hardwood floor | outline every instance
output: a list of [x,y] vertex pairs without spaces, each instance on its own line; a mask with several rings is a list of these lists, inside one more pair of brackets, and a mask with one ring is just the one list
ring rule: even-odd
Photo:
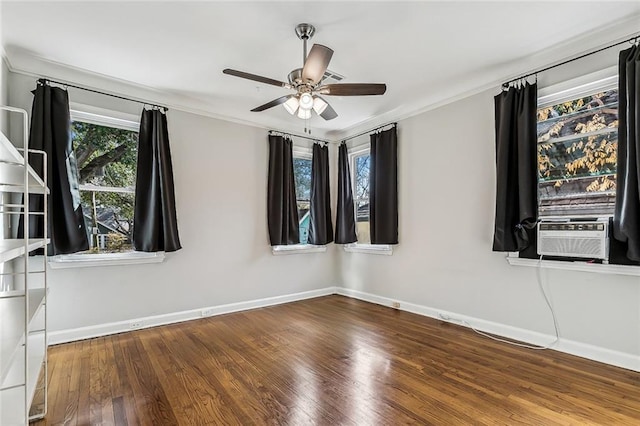
[[463,327],[339,296],[321,298],[56,346],[50,349],[49,413],[38,425],[190,425],[317,424],[321,425],[474,424],[500,424],[563,425],[567,424],[640,425],[640,374],[553,351],[532,351],[494,342]]

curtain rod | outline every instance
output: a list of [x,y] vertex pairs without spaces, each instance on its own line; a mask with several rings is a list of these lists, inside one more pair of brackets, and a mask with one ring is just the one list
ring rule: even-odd
[[575,58],[569,59],[557,64],[545,67],[545,68],[523,75],[517,78],[512,79],[502,84],[502,88],[507,88],[509,84],[549,70],[572,62],[592,55],[616,46],[629,42],[633,41],[637,42],[640,38],[640,35],[636,35],[625,40],[620,41],[593,51],[585,53]]
[[294,134],[292,133],[275,130],[269,130],[268,133],[271,134],[278,134],[305,139],[318,142],[322,142],[326,144],[330,144],[331,142],[327,140],[323,139],[310,137],[301,135]]
[[52,83],[60,85],[90,92],[107,96],[129,101],[151,106],[168,111],[168,108],[165,106],[143,101],[140,100],[122,96],[83,87],[71,84],[64,82],[55,81],[48,78],[40,78],[37,82],[43,82]]
[[345,141],[353,139],[366,134],[372,132],[379,130],[387,126],[394,125],[392,126],[397,126],[397,122],[391,122],[377,127],[358,134],[356,135],[341,139],[341,141]]

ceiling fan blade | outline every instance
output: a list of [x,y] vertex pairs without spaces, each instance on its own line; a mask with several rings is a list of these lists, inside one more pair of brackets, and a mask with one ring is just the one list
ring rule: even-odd
[[326,95],[339,96],[353,96],[376,95],[383,95],[386,91],[386,84],[355,83],[338,83],[336,84],[331,84],[325,85],[317,89],[316,92]]
[[325,102],[327,101],[318,96],[318,98],[319,98],[327,104],[326,108],[324,110],[320,115],[323,119],[328,120],[326,121],[331,120],[337,117],[338,115],[329,103]]
[[263,105],[257,107],[251,110],[251,112],[259,112],[273,107],[284,103],[290,98],[294,96],[295,95],[286,95],[269,102]]
[[230,75],[242,78],[259,82],[280,87],[290,88],[291,86],[287,83],[266,77],[244,72],[226,68],[223,71],[224,74]]
[[315,85],[321,80],[328,66],[333,54],[333,50],[325,46],[318,44],[314,44],[311,49],[305,61],[302,73],[302,78],[304,82],[309,81]]

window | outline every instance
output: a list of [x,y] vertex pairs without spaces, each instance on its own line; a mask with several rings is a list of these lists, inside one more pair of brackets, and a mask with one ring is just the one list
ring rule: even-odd
[[370,146],[367,144],[354,148],[349,155],[352,186],[355,214],[357,239],[357,243],[344,246],[344,250],[348,252],[382,255],[393,255],[393,249],[391,245],[383,244],[371,244],[370,231],[370,212],[369,208],[370,184],[370,168],[371,164],[370,153]]
[[94,115],[72,112],[71,135],[77,163],[81,200],[86,226],[89,233],[90,250],[84,253],[118,253],[132,250],[132,238],[137,158],[138,123],[102,117],[98,121]]
[[356,230],[358,237],[358,243],[365,244],[370,244],[369,209],[369,191],[370,153],[368,149],[365,151],[354,154],[352,167],[354,176],[353,183],[355,215],[356,221]]
[[300,238],[300,244],[307,244],[308,238],[308,233],[310,221],[310,203],[311,181],[312,160],[310,154],[304,153],[294,152],[293,164],[295,185],[296,199],[298,211]]
[[608,216],[613,214],[615,203],[618,117],[618,103],[617,82],[612,79],[604,79],[601,84],[592,84],[590,89],[585,92],[584,88],[564,92],[562,96],[549,96],[539,99],[537,129],[539,186],[539,216]]

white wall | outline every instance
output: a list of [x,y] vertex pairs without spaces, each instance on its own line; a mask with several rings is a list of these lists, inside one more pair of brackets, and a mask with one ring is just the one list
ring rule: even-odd
[[[9,72],[4,58],[0,54],[0,105],[8,105],[8,76]],[[8,126],[9,122],[7,118],[8,113],[5,111],[0,111],[0,130],[6,134],[8,134]]]
[[[502,254],[491,252],[495,195],[493,96],[498,92],[488,91],[399,122],[400,243],[391,257],[342,252],[331,245],[328,253],[273,257],[268,248],[265,217],[267,158],[266,131],[174,110],[169,113],[180,231],[184,249],[167,257],[165,264],[60,270],[51,272],[50,321],[52,331],[69,329],[323,288],[338,284],[347,288],[534,332],[554,334],[551,316],[538,289],[534,268],[508,266]],[[640,357],[640,278],[553,270],[542,272],[558,316],[562,339],[633,357]],[[613,65],[617,52],[611,51],[540,76],[541,87]],[[141,108],[134,104],[70,89],[71,101],[138,114]],[[35,79],[10,72],[10,104],[29,109]],[[332,198],[335,204],[335,166],[332,172]],[[336,164],[336,151],[331,147],[332,164]]]
[[[334,285],[337,281],[334,265],[334,247],[325,253],[279,256],[272,256],[268,243],[266,217],[267,136],[266,130],[231,123],[187,113],[170,110],[168,116],[176,191],[179,230],[183,249],[167,256],[165,263],[158,264],[55,270],[50,271],[49,321],[51,331],[70,329],[180,311],[319,289]],[[130,112],[139,112],[141,107],[128,102],[69,89],[71,101]],[[29,109],[36,79],[11,72],[11,104]]]
[[[342,253],[340,263],[343,285],[351,289],[535,332],[554,334],[552,319],[538,288],[535,268],[509,266],[504,254],[491,252],[492,243],[495,195],[494,96],[498,91],[485,92],[399,122],[399,245],[395,247],[393,256],[377,256],[355,253]],[[631,359],[639,356],[636,368],[640,368],[640,277],[634,276],[605,275],[545,269],[542,274],[557,313],[561,336],[565,340],[594,346],[599,349],[617,351]],[[617,50],[547,73],[539,79],[542,86],[616,64]]]

